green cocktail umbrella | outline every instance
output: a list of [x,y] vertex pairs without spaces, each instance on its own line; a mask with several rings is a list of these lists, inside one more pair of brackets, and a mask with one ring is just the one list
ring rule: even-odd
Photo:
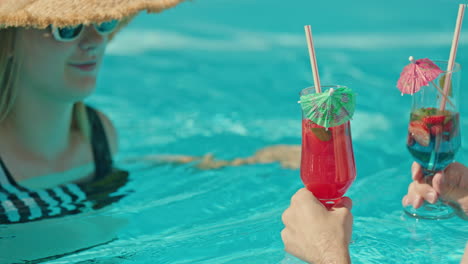
[[355,93],[350,89],[346,87],[340,87],[336,89],[332,88],[325,92],[304,95],[300,97],[300,102],[304,115],[309,119],[315,123],[326,128],[340,125],[350,120],[354,114],[355,106]]

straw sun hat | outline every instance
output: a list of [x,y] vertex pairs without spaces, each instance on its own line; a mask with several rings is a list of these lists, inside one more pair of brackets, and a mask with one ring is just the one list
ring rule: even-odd
[[11,27],[29,27],[41,29],[53,25],[59,27],[83,24],[99,23],[115,19],[123,20],[126,22],[140,11],[145,10],[149,13],[156,13],[175,6],[185,0],[0,0],[0,28]]

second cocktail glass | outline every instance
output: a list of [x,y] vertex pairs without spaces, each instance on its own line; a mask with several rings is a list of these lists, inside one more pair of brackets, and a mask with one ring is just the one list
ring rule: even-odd
[[[452,72],[443,71],[438,77],[413,95],[412,105],[408,130],[407,147],[416,162],[422,166],[425,180],[430,183],[432,176],[437,172],[443,170],[451,163],[455,160],[455,155],[459,149],[461,144],[460,136],[459,115],[457,104],[460,81],[460,64],[455,64]],[[411,206],[405,207],[405,212],[412,217],[426,219],[442,219],[451,217],[455,214],[452,209],[439,200],[434,204],[425,202],[421,208],[415,209]],[[449,86],[448,95],[444,103],[442,103],[445,78],[447,75],[451,76],[451,83]],[[447,69],[447,62],[441,61],[433,61],[441,69]]]

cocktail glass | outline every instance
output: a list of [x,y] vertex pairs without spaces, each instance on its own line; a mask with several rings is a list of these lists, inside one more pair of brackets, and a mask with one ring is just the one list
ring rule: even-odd
[[[350,121],[334,127],[325,128],[308,119],[303,110],[302,119],[302,143],[301,166],[300,170],[301,178],[306,188],[310,191],[329,209],[336,203],[337,203],[351,185],[356,176],[356,171],[350,126]],[[302,90],[300,94],[301,96],[317,92],[314,87],[310,87]],[[330,88],[336,89],[344,86],[321,86],[322,92],[327,92]]]
[[[436,172],[444,170],[447,166],[455,160],[455,156],[461,145],[459,119],[459,114],[457,104],[458,95],[460,80],[460,64],[455,64],[452,72],[448,73],[451,77],[451,83],[446,101],[446,106],[441,110],[441,103],[443,96],[441,92],[444,88],[445,76],[447,76],[446,70],[427,86],[423,86],[420,91],[413,95],[412,105],[408,130],[407,147],[409,151],[417,163],[421,165],[423,169],[424,180],[430,184],[433,176]],[[454,210],[439,199],[434,205],[426,202],[419,208],[415,210],[411,205],[404,208],[405,213],[412,217],[424,219],[443,219],[452,217],[454,214]],[[447,61],[433,61],[440,69],[447,69]]]

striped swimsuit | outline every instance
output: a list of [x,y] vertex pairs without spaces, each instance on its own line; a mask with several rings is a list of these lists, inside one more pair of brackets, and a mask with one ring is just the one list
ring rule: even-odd
[[76,184],[70,183],[46,189],[32,190],[18,184],[14,179],[1,158],[0,159],[0,224],[4,224],[21,223],[49,218],[61,217],[67,215],[74,214],[93,209],[98,209],[116,201],[122,198],[125,195],[116,195],[108,196],[127,183],[128,176],[127,172],[113,168],[113,163],[106,135],[102,124],[96,111],[92,107],[87,107],[87,112],[91,126],[91,142],[94,161],[95,175],[92,182]]

